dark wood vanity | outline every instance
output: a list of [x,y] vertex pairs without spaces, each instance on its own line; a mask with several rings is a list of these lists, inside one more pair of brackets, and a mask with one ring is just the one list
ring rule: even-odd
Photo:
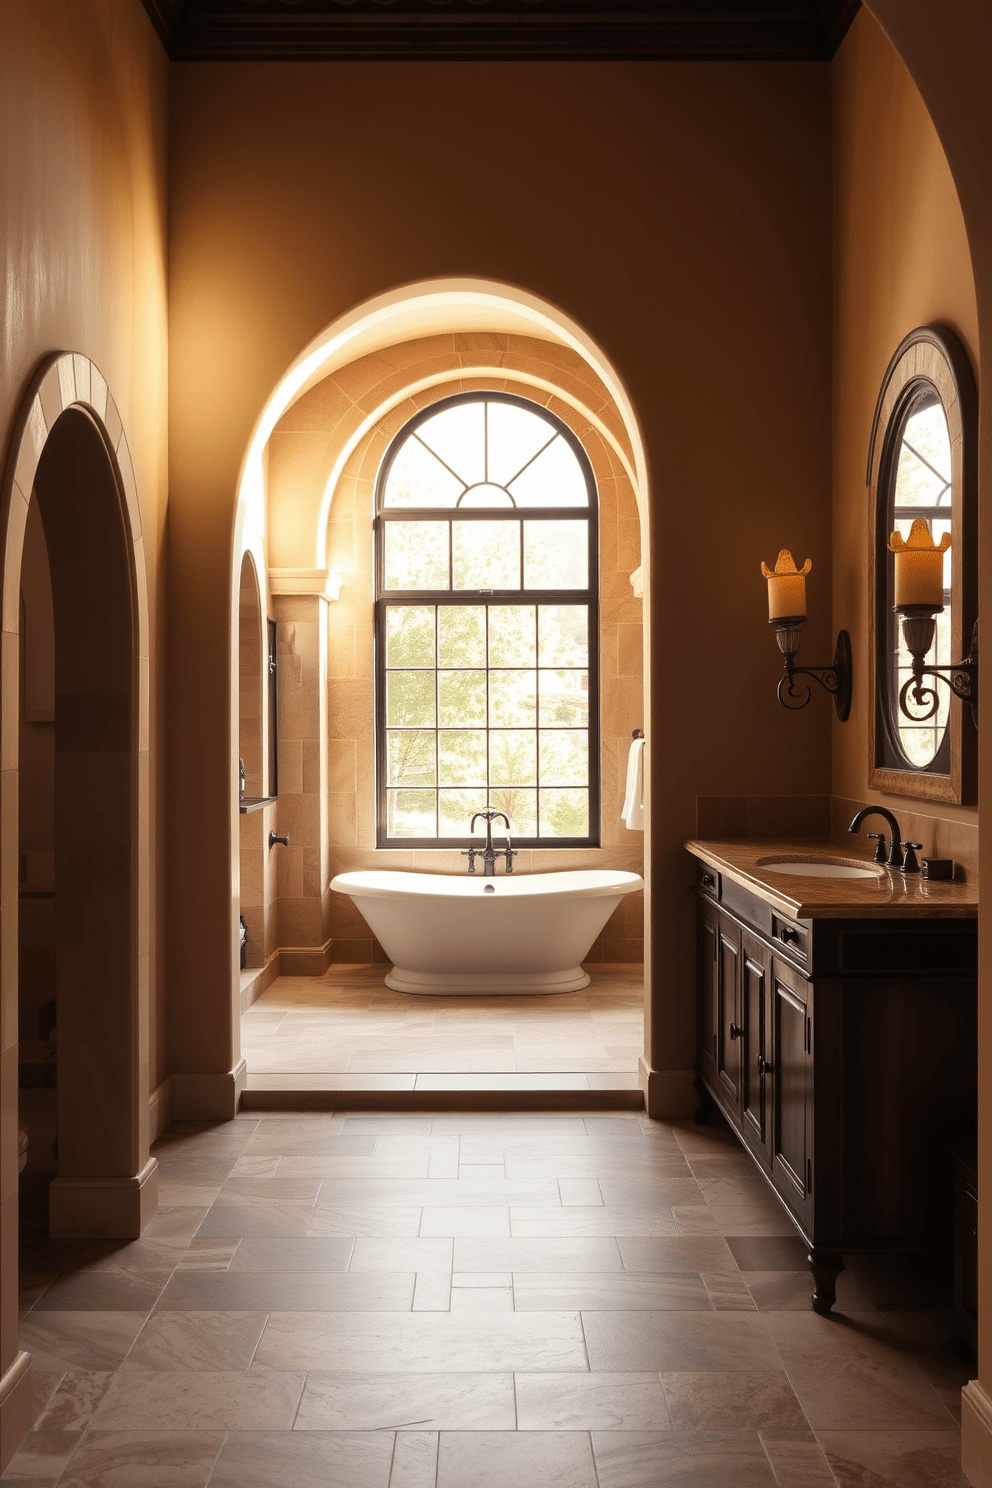
[[[697,1087],[702,1121],[718,1106],[794,1220],[810,1249],[814,1310],[829,1312],[844,1253],[924,1251],[944,1242],[952,1220],[952,1162],[946,1144],[974,1128],[977,1105],[977,895],[972,885],[915,883],[895,873],[858,881],[792,878],[783,885],[760,864],[775,854],[768,843],[686,843],[695,860],[698,1020]],[[834,844],[817,844],[824,855],[852,859]],[[781,856],[796,844],[779,844]]]

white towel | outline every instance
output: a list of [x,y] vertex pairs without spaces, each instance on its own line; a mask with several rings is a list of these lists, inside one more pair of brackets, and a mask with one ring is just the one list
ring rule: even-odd
[[645,821],[644,801],[643,766],[644,749],[646,741],[643,737],[634,739],[631,744],[629,753],[625,797],[621,817],[629,830],[643,830]]

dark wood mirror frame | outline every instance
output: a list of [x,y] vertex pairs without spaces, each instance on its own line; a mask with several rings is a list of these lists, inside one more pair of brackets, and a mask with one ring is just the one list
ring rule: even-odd
[[898,346],[883,379],[870,436],[867,478],[871,511],[869,666],[869,787],[884,792],[924,799],[962,803],[976,800],[976,732],[969,707],[952,695],[943,680],[935,684],[950,695],[948,772],[944,773],[891,766],[886,759],[886,715],[888,705],[889,619],[887,583],[890,489],[894,477],[907,404],[922,391],[931,390],[939,397],[947,422],[951,451],[952,481],[951,525],[952,535],[952,660],[957,661],[967,653],[977,610],[977,396],[968,355],[954,333],[942,325],[918,327]]

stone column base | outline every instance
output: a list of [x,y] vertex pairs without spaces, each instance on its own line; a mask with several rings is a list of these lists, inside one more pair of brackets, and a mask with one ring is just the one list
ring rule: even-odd
[[169,1077],[169,1099],[171,1120],[222,1121],[233,1119],[237,1112],[241,1094],[246,1082],[247,1074],[245,1059],[241,1059],[231,1071],[212,1073],[174,1074]]
[[695,1074],[693,1070],[672,1070],[662,1071],[649,1068],[642,1055],[638,1060],[638,1082],[644,1094],[647,1113],[652,1119],[684,1119],[694,1116],[699,1104],[698,1097],[694,1088]]
[[158,1203],[157,1159],[150,1158],[138,1175],[119,1178],[108,1177],[90,1178],[57,1176],[52,1182],[49,1192],[50,1234],[57,1237],[136,1239],[157,1211]]
[[18,1352],[11,1365],[0,1378],[0,1471],[6,1468],[27,1434],[35,1424],[39,1409],[37,1378],[28,1374],[32,1356],[26,1352]]
[[992,1401],[977,1379],[969,1382],[962,1391],[962,1468],[975,1488],[992,1488]]

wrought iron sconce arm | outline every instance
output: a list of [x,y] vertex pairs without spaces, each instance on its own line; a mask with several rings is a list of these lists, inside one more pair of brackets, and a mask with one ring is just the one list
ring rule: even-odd
[[[912,658],[912,676],[903,684],[899,694],[899,710],[913,722],[925,722],[936,715],[939,705],[939,695],[935,687],[924,685],[924,678],[933,677],[944,681],[956,697],[970,704],[974,723],[978,727],[978,622],[974,624],[969,654],[963,661],[942,666],[926,664],[924,659],[933,645],[936,615],[942,611],[928,606],[907,605],[898,607],[905,641]],[[927,709],[921,713],[910,712],[909,697],[917,708]]]
[[834,697],[836,711],[839,721],[846,721],[850,714],[852,686],[852,656],[850,638],[847,630],[841,630],[838,635],[833,662],[831,666],[795,666],[795,659],[801,640],[804,617],[797,616],[773,620],[776,641],[784,657],[784,675],[779,681],[777,695],[780,703],[790,711],[798,711],[807,706],[812,696],[812,690],[808,683],[796,686],[796,677],[811,677],[828,693]]

